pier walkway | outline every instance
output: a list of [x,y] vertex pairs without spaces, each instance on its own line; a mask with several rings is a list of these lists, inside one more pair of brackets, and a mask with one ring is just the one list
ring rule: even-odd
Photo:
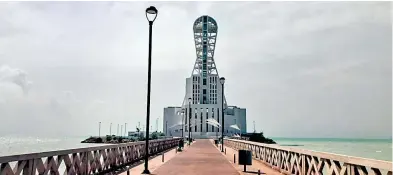
[[[167,138],[150,141],[148,146],[150,158],[149,161],[149,168],[152,174],[159,175],[229,175],[242,174],[240,175],[256,174],[260,171],[263,175],[275,175],[279,174],[294,175],[308,175],[312,174],[331,175],[392,175],[393,165],[391,161],[377,160],[323,152],[308,150],[292,147],[286,147],[272,144],[272,145],[242,140],[232,139],[225,139],[224,146],[226,153],[222,153],[209,139],[196,140],[191,146],[186,146],[182,152],[176,152],[176,148],[181,138]],[[146,153],[145,141],[128,143],[91,147],[35,153],[5,156],[0,157],[0,175],[18,175],[22,174],[26,175],[47,174],[68,174],[72,175],[85,174],[104,174],[108,175],[117,174],[139,174],[144,170],[143,159]],[[246,150],[251,151],[253,159],[251,165],[247,167],[247,171],[243,173],[243,166],[239,162],[233,160],[238,158],[238,150]]]
[[195,174],[205,175],[209,174],[216,175],[239,175],[239,172],[235,168],[221,152],[213,145],[211,141],[207,139],[198,140],[194,143],[188,148],[181,153],[170,160],[165,164],[156,169],[152,174],[163,175],[197,175]]

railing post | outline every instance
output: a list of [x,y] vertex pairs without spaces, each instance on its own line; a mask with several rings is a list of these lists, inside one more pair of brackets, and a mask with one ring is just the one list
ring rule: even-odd
[[281,170],[281,163],[282,155],[282,151],[280,150],[279,149],[277,155],[278,153],[277,157],[278,155],[277,159],[278,163],[277,164],[280,170]]
[[25,163],[27,163],[23,169],[23,175],[33,175],[35,174],[34,163],[34,159],[30,159],[32,160],[29,160]]
[[302,154],[301,157],[301,175],[305,175],[306,173],[306,166],[305,155]]

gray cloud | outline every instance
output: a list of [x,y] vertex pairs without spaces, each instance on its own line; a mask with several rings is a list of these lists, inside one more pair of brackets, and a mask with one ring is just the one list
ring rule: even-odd
[[[311,137],[391,137],[392,120],[391,85],[391,45],[391,2],[155,2],[159,12],[153,31],[152,120],[163,115],[163,107],[180,105],[184,96],[185,78],[189,76],[195,60],[195,51],[192,30],[192,24],[197,17],[207,14],[216,19],[219,28],[215,59],[220,75],[227,78],[226,89],[228,103],[247,108],[249,131],[255,119],[258,130],[263,130],[268,136]],[[0,84],[0,118],[13,119],[0,124],[0,134],[27,133],[48,134],[48,130],[56,134],[71,135],[97,134],[97,122],[102,121],[103,130],[109,130],[109,123],[128,123],[131,129],[139,122],[143,125],[146,113],[148,25],[143,12],[151,3],[139,2],[1,2],[0,7],[0,65],[9,65],[10,70],[23,70],[28,73],[28,80],[22,71]],[[22,92],[28,81],[33,81],[34,85],[24,97]],[[42,123],[50,124],[43,129]]]
[[0,67],[0,83],[3,86],[8,83],[12,83],[19,86],[25,94],[27,94],[32,84],[32,82],[28,80],[27,79],[27,73],[24,71],[19,69],[15,69],[10,67],[7,65],[3,65],[1,66]]

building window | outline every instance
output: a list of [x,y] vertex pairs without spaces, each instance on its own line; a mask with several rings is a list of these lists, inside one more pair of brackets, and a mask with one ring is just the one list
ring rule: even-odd
[[195,132],[197,132],[197,121],[195,119]]
[[[206,121],[208,119],[209,113],[209,109],[207,107],[206,109]],[[209,132],[208,125],[207,123],[206,126],[206,132]]]
[[197,119],[197,110],[195,108],[195,119]]
[[218,124],[220,121],[220,112],[218,111],[220,111],[218,107],[217,109],[217,114],[218,112],[217,118]]
[[206,85],[206,79],[204,77],[203,81],[203,85]]
[[[217,112],[218,116],[217,114],[217,120],[219,124],[220,122],[220,112],[219,108],[217,108]],[[221,129],[217,128],[217,131],[220,132],[220,130]]]
[[186,108],[185,111],[185,115],[184,115],[186,119],[185,120],[185,124],[187,124],[187,118],[189,117],[186,117],[190,115],[186,112],[188,112],[188,108]]
[[201,124],[199,125],[201,125],[200,130],[200,132],[204,132],[202,130],[203,125],[202,127],[203,121],[203,116],[202,118],[203,114],[203,108],[201,108],[201,112],[200,119]]
[[[214,108],[212,108],[212,117],[214,120]],[[210,127],[212,128],[212,132],[214,132],[214,126]]]

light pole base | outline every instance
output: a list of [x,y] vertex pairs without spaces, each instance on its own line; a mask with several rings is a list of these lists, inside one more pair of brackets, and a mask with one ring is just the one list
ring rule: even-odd
[[149,170],[147,169],[146,169],[141,173],[144,174],[151,174]]

